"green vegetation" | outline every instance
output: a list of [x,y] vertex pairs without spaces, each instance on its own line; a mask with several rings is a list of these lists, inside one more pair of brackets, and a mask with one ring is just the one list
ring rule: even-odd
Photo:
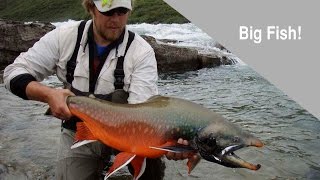
[[129,20],[130,23],[144,23],[142,22],[151,23],[185,23],[189,21],[172,8],[163,1],[161,0],[135,0],[134,5],[134,9],[131,16]]
[[16,20],[23,21],[52,21],[50,22],[58,21],[62,21],[70,19],[74,19],[77,20],[85,18],[86,16],[83,9],[81,5],[81,0],[26,0],[20,1],[22,0],[7,0],[7,4],[6,8],[0,11],[0,17],[4,19]]
[[[47,21],[51,22],[64,21],[69,19],[78,20],[84,19],[88,19],[89,17],[86,13],[81,4],[82,0],[16,0],[6,0],[6,5],[0,5],[0,19],[6,19],[22,21]],[[189,21],[186,19],[165,3],[161,0],[135,0],[134,7],[132,14],[129,19],[129,23],[185,23]]]

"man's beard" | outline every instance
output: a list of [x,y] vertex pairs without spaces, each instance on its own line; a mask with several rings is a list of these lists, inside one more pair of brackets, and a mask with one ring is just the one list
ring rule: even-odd
[[108,29],[104,31],[103,31],[102,27],[100,30],[99,28],[99,33],[100,35],[104,40],[112,42],[117,40],[120,36],[122,33],[124,29],[124,28],[114,30],[110,30]]

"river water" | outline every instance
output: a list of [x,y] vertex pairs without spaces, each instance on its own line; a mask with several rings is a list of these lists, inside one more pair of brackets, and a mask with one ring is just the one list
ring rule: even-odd
[[[166,172],[165,179],[254,179],[320,179],[320,121],[311,115],[296,103],[243,63],[233,65],[195,71],[179,74],[161,74],[159,81],[159,93],[163,95],[184,98],[200,104],[222,115],[234,123],[253,134],[263,141],[265,145],[263,148],[248,148],[239,150],[235,153],[249,162],[262,164],[262,168],[256,172],[244,169],[234,169],[226,168],[216,164],[202,160],[189,176],[187,174],[186,161],[166,161]],[[53,179],[57,147],[59,142],[60,120],[43,115],[47,108],[46,104],[30,101],[24,101],[14,96],[5,89],[3,84],[0,85],[0,179]],[[62,87],[60,83],[55,76],[51,76],[43,82],[54,87]],[[190,35],[190,39],[197,40],[203,42],[201,38],[206,37],[203,33],[199,35]],[[145,32],[152,31],[144,26],[150,26],[145,24],[140,26],[132,26],[131,28],[141,29]],[[182,27],[174,29],[178,35]],[[195,27],[189,25],[184,31]]]
[[[221,114],[228,119],[255,135],[263,141],[265,145],[263,148],[250,148],[235,153],[250,162],[261,163],[262,168],[255,172],[242,169],[229,169],[203,161],[195,169],[193,174],[200,179],[320,179],[320,158],[319,154],[320,142],[320,121],[311,115],[280,91],[256,73],[246,65],[233,65],[210,69],[203,69],[198,71],[179,74],[163,75],[160,84],[160,92],[166,95],[172,96],[176,96],[190,100],[203,105]],[[179,166],[179,172],[187,173]]]

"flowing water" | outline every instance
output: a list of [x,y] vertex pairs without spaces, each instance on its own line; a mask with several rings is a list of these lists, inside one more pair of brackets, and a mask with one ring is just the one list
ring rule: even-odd
[[[251,162],[257,163],[261,163],[262,168],[255,172],[242,169],[229,169],[203,161],[194,170],[193,175],[200,179],[320,179],[320,158],[319,154],[320,142],[320,121],[314,117],[248,67],[245,65],[235,65],[209,69],[203,69],[198,71],[181,74],[162,75],[161,80],[159,84],[161,93],[170,96],[175,96],[187,99],[203,105],[221,114],[228,119],[255,135],[263,141],[265,145],[263,148],[251,148],[235,152],[241,157]],[[186,171],[183,166],[179,166],[178,170],[170,172],[171,175],[182,173],[184,178]]]
[[[165,179],[286,179],[320,179],[320,158],[319,154],[320,144],[320,121],[314,117],[246,65],[237,64],[234,65],[188,72],[180,74],[161,74],[159,81],[159,93],[163,95],[178,97],[193,101],[221,114],[228,119],[261,139],[266,145],[262,148],[248,148],[239,150],[235,153],[249,162],[262,164],[262,168],[256,172],[244,169],[234,169],[226,168],[216,164],[202,160],[189,176],[187,174],[186,161],[166,161],[167,166]],[[31,101],[24,101],[14,96],[5,89],[3,84],[0,85],[0,179],[53,179],[57,148],[59,141],[60,121],[52,117],[44,116],[47,105]],[[62,87],[55,76],[50,76],[44,83],[54,87]],[[186,29],[173,27],[171,32],[179,33],[195,27],[187,23]],[[203,41],[204,33],[199,32],[200,36],[190,35],[190,39],[200,39],[199,43]],[[149,25],[143,24],[140,28],[145,32],[150,32],[154,27],[145,28]],[[137,24],[130,28],[139,28]],[[211,43],[205,42],[205,46]]]

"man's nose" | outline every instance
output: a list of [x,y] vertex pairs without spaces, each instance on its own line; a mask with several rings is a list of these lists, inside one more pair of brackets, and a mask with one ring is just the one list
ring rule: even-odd
[[118,15],[120,14],[116,12],[114,13],[110,16],[109,16],[111,21],[116,21],[116,22],[120,20],[121,15]]

